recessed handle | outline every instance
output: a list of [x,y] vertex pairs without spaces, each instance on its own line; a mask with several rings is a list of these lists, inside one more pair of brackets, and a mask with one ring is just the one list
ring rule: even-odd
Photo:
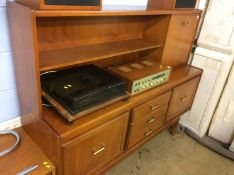
[[158,105],[154,105],[156,106],[151,106],[151,110],[156,110],[160,108],[160,106]]
[[187,96],[183,96],[182,98],[181,96],[181,101],[184,102],[187,100]]
[[187,27],[191,25],[192,24],[188,21],[184,21],[183,24],[183,25]]
[[153,130],[150,129],[150,131],[145,133],[145,136],[150,136],[148,135],[152,134]]
[[154,116],[152,119],[148,120],[148,122],[149,124],[154,122],[156,119]]
[[101,145],[103,146],[99,149],[97,150],[94,146],[93,150],[93,154],[94,156],[102,152],[106,149],[104,144]]

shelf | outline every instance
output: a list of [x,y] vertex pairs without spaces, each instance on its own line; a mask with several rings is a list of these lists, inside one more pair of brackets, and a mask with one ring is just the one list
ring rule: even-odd
[[152,42],[145,41],[141,39],[132,39],[134,40],[129,40],[114,42],[98,44],[85,46],[81,46],[77,47],[61,49],[48,51],[44,51],[39,53],[40,65],[40,71],[45,71],[66,67],[83,63],[93,61],[99,60],[111,57],[127,54],[145,50],[157,48],[162,47],[162,45],[156,44]]
[[100,11],[89,11],[69,10],[41,10],[35,9],[31,12],[34,13],[36,17],[56,17],[75,16],[135,16],[142,15],[140,16],[151,15],[162,15],[181,14],[187,14],[196,13],[198,14],[202,11],[200,10],[193,9],[189,10],[175,10],[177,9],[169,10],[163,10],[155,9],[157,10],[149,9],[147,10],[145,6],[127,6],[119,5],[121,6],[116,5],[112,6],[108,5],[104,5]]

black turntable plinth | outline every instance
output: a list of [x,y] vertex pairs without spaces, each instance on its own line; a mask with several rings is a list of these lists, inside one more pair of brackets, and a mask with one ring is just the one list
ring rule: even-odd
[[99,68],[94,65],[89,65],[80,67],[64,70],[51,73],[47,73],[41,76],[42,95],[54,106],[57,111],[61,113],[68,121],[72,121],[77,118],[78,118],[90,112],[87,111],[93,111],[100,108],[127,97],[126,88],[126,83],[122,80],[107,72]]

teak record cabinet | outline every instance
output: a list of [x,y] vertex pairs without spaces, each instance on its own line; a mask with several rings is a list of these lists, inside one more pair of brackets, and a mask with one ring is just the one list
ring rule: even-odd
[[[130,153],[166,128],[172,127],[170,131],[174,132],[180,115],[191,107],[196,90],[203,70],[198,69],[187,64],[193,41],[200,17],[201,11],[197,10],[133,10],[114,10],[110,9],[99,11],[53,10],[38,10],[13,2],[8,2],[8,12],[14,59],[18,92],[23,128],[55,164],[58,175],[76,175],[101,174]],[[92,63],[102,68],[107,68],[114,65],[145,58],[153,58],[165,65],[169,65],[173,67],[169,82],[130,98],[126,101],[120,101],[90,114],[77,120],[69,126],[53,109],[42,107],[40,81],[40,72],[61,69]]]

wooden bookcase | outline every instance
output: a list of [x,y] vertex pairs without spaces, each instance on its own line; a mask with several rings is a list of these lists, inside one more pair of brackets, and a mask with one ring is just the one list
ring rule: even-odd
[[[176,125],[179,115],[190,108],[202,73],[200,69],[187,65],[187,63],[200,17],[201,11],[197,10],[138,10],[130,9],[120,10],[111,8],[99,11],[53,10],[39,10],[28,7],[15,2],[8,2],[8,12],[17,83],[18,92],[23,128],[34,140],[46,154],[55,164],[59,175],[82,174],[97,174],[102,173],[164,129]],[[130,98],[128,101],[121,101],[76,120],[73,124],[69,125],[53,109],[42,107],[40,81],[40,73],[58,69],[65,69],[87,64],[94,64],[104,69],[115,65],[145,58],[154,58],[164,65],[168,65],[173,67],[169,82]],[[156,103],[160,107],[155,107]]]

